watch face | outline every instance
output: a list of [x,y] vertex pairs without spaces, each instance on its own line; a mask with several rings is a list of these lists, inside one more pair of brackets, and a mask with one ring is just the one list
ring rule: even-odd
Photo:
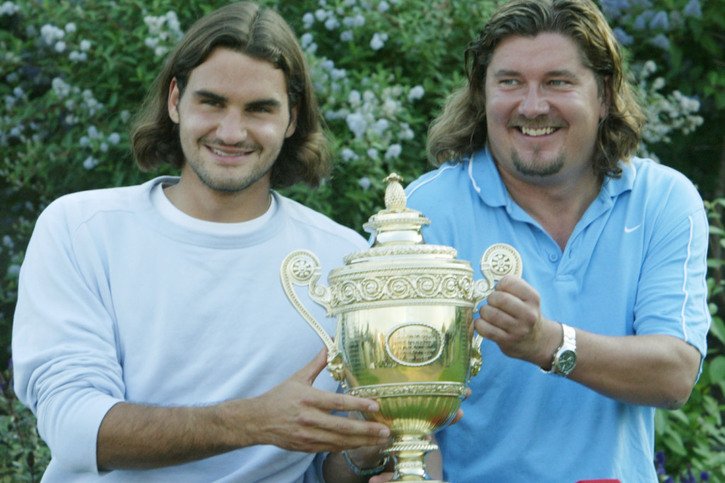
[[567,375],[574,369],[576,362],[576,352],[569,350],[565,350],[559,354],[559,356],[556,362],[557,371],[562,374]]

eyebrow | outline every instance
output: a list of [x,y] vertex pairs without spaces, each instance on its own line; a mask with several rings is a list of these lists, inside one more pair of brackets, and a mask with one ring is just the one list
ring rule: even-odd
[[[562,69],[560,70],[555,70],[547,72],[546,75],[549,77],[564,77],[574,79],[578,76],[573,72],[567,69]],[[520,76],[521,72],[515,70],[507,69],[501,69],[493,73],[495,78],[504,77]]]
[[218,94],[216,94],[210,91],[204,90],[198,90],[194,92],[194,96],[198,98],[211,100],[213,101],[222,103],[227,101],[227,98]]
[[[279,100],[272,98],[265,99],[263,98],[249,102],[245,107],[253,109],[266,108],[280,108],[282,104]],[[210,91],[201,89],[194,92],[194,96],[201,99],[207,99],[219,103],[228,103],[228,98]]]

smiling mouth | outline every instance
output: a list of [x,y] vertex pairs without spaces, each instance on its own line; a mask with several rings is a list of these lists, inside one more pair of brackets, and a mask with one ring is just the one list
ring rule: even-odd
[[221,149],[217,147],[211,146],[206,147],[215,155],[221,157],[226,157],[231,158],[238,157],[250,154],[255,150],[251,149]]
[[532,137],[536,137],[545,136],[554,133],[558,128],[553,127],[531,128],[521,126],[517,128],[525,135]]

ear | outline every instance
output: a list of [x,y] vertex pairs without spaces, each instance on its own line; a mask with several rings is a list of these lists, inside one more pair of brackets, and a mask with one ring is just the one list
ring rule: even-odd
[[287,129],[285,133],[285,138],[291,137],[294,133],[296,129],[297,118],[298,114],[298,107],[294,106],[290,111],[290,120]]
[[179,118],[178,105],[180,101],[181,95],[178,84],[176,78],[172,78],[170,84],[168,97],[167,101],[167,105],[168,113],[170,118],[174,123],[179,124]]

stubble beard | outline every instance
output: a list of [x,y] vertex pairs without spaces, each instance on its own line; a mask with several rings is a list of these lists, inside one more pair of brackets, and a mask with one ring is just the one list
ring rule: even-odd
[[221,177],[223,176],[214,175],[195,163],[190,163],[192,169],[203,184],[212,190],[222,193],[233,194],[241,192],[245,190],[267,175],[273,167],[273,163],[263,166],[257,166],[248,174],[240,178],[232,175]]
[[528,177],[534,177],[545,178],[559,173],[562,169],[565,161],[563,155],[560,155],[549,162],[545,162],[538,156],[538,152],[534,152],[534,160],[530,162],[527,162],[522,159],[514,149],[511,155],[512,162],[517,171],[521,174]]
[[[191,167],[193,171],[201,182],[210,189],[217,192],[227,194],[234,194],[239,193],[247,189],[266,176],[272,169],[276,160],[280,153],[278,152],[264,160],[258,158],[257,162],[252,164],[249,172],[237,174],[232,168],[229,168],[230,173],[218,172],[213,171],[222,171],[218,168],[215,168],[212,163],[208,166],[203,162],[202,156],[195,160],[191,160],[187,159],[186,163]],[[199,143],[200,150],[206,150],[204,141]],[[256,146],[257,154],[261,156],[260,147]]]

